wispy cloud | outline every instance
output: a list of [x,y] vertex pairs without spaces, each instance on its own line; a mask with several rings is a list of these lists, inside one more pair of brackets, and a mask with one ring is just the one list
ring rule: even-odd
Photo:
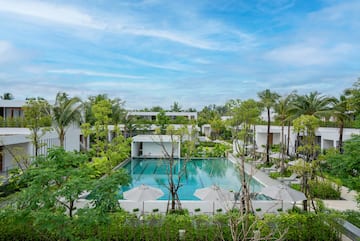
[[7,41],[1,41],[0,39],[0,63],[3,63],[1,64],[12,62],[20,58],[21,56],[20,52],[9,42]]
[[272,60],[285,64],[299,66],[326,65],[334,63],[341,61],[341,55],[345,55],[352,50],[351,45],[342,44],[326,49],[324,47],[313,45],[297,44],[287,46],[278,48],[265,53],[265,59]]
[[99,72],[86,70],[78,69],[58,69],[56,70],[49,70],[46,72],[51,73],[57,74],[76,75],[96,76],[101,77],[118,78],[125,79],[140,79],[144,77],[142,76],[133,75],[119,74],[115,73]]
[[37,1],[24,1],[20,0],[14,1],[10,1],[2,0],[0,3],[0,11],[5,12],[32,17],[39,18],[43,20],[49,21],[61,24],[92,28],[97,29],[103,29],[107,26],[95,20],[90,15],[83,12],[73,7],[69,7],[61,4],[55,4]]
[[[233,39],[234,38],[238,39],[242,42],[248,42],[252,37],[251,35],[229,27],[219,22],[216,23],[217,27],[213,24],[209,26],[208,21],[202,17],[196,17],[192,20],[194,24],[187,24],[182,27],[178,26],[177,30],[162,25],[155,16],[147,16],[147,19],[135,12],[130,15],[122,12],[121,17],[115,16],[106,16],[100,12],[97,17],[89,12],[86,12],[81,8],[63,4],[59,4],[36,1],[25,1],[21,0],[17,1],[12,1],[0,0],[0,12],[6,12],[32,18],[46,20],[41,24],[53,23],[76,27],[84,27],[89,29],[100,30],[122,34],[161,39],[172,42],[195,48],[209,50],[229,50],[230,46],[230,42],[226,45],[221,44],[222,39],[217,40],[213,38],[214,34],[219,36],[223,35],[227,38]],[[177,11],[175,8],[171,11]]]
[[160,64],[148,61],[146,61],[142,59],[135,58],[128,56],[122,56],[122,58],[132,63],[133,63],[137,64],[154,68],[170,70],[179,71],[185,70],[184,69],[187,67],[179,64]]
[[294,6],[296,2],[296,0],[270,0],[272,1],[266,0],[258,0],[257,3],[257,8],[263,12],[273,14],[275,14],[290,8]]

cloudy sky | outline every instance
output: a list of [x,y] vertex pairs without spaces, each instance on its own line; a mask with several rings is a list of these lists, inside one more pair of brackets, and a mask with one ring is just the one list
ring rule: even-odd
[[85,99],[91,95],[106,93],[111,97],[118,97],[126,101],[126,108],[138,108],[158,105],[168,108],[175,100],[185,108],[192,107],[200,109],[207,104],[223,104],[230,99],[256,98],[256,93],[268,88],[281,94],[296,90],[301,94],[316,90],[324,94],[338,96],[342,90],[352,85],[360,75],[360,0],[184,0],[180,1],[158,0],[47,0],[42,1],[22,0],[0,0],[0,93],[10,92],[19,100],[40,95],[51,101],[59,90]]

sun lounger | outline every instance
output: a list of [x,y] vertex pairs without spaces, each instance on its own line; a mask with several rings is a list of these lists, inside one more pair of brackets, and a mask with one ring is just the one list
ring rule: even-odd
[[298,182],[300,179],[297,178],[297,174],[295,173],[294,173],[289,177],[282,177],[276,178],[280,181],[289,185],[290,184],[296,182]]

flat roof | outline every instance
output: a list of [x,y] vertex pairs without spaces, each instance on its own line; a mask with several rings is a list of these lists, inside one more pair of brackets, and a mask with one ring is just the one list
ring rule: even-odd
[[0,100],[0,107],[21,107],[25,105],[26,103],[26,101],[22,100]]
[[7,128],[0,128],[0,135],[30,135],[31,133],[32,132],[28,129],[30,128],[11,128],[5,127]]
[[[168,116],[197,116],[197,112],[165,112],[165,115]],[[152,112],[134,111],[129,111],[128,114],[129,115],[150,116],[155,116],[161,112]]]
[[174,136],[168,135],[137,135],[132,138],[132,142],[174,142],[172,141],[178,142],[180,141],[180,137],[177,135],[172,135]]

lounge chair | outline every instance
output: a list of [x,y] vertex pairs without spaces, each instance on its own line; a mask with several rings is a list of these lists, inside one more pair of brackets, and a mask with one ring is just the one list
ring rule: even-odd
[[278,169],[276,165],[276,164],[272,165],[271,167],[267,168],[265,167],[261,168],[261,170],[268,174],[274,172],[276,172]]
[[297,174],[295,173],[291,173],[293,174],[289,177],[278,177],[277,179],[280,181],[289,185],[289,184],[294,183],[294,182],[300,180],[297,178]]

